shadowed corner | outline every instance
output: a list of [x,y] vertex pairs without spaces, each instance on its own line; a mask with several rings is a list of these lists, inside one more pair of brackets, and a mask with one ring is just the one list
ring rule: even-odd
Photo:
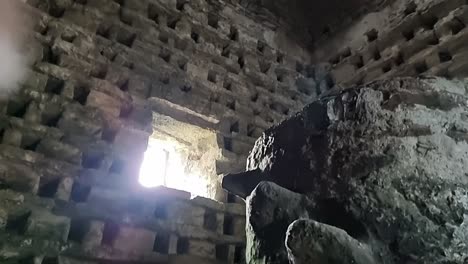
[[244,199],[251,193],[260,182],[266,180],[267,178],[264,172],[263,172],[258,169],[254,170],[235,174],[228,174],[223,177],[222,182],[222,187],[227,190],[231,193],[236,195]]

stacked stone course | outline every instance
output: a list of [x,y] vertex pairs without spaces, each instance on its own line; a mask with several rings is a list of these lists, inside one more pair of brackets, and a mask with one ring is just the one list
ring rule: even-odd
[[190,194],[166,189],[154,191],[127,193],[108,191],[97,188],[92,188],[86,202],[74,202],[73,199],[80,198],[72,194],[72,200],[55,199],[9,190],[1,190],[0,195],[1,206],[0,215],[1,231],[0,258],[2,263],[107,263],[111,261],[138,263],[194,263],[187,260],[199,263],[243,263],[245,232],[245,214],[243,206],[238,204],[222,204],[203,198],[189,200]]
[[[272,42],[275,37],[273,30],[243,15],[241,7],[218,2],[195,1],[53,0],[47,1],[30,0],[21,8],[33,23],[34,29],[24,50],[28,53],[29,73],[20,91],[1,103],[0,186],[0,263],[87,264],[118,262],[129,263],[242,263],[245,243],[245,206],[229,202],[224,204],[201,198],[190,200],[190,193],[161,188],[145,190],[137,184],[138,171],[152,131],[152,110],[216,131],[223,156],[217,163],[217,173],[244,169],[246,157],[255,140],[264,129],[292,114],[320,92],[314,76],[329,80],[323,67],[306,67],[308,60],[307,53],[303,50]],[[334,85],[328,80],[321,88],[328,89]]]
[[[244,160],[254,141],[266,128],[292,114],[316,96],[315,69],[305,71],[308,60],[307,52],[289,45],[270,43],[269,38],[275,37],[275,32],[240,14],[238,7],[216,2],[194,1],[137,1],[96,1],[52,1],[50,5],[39,1],[29,1],[34,8],[30,12],[36,22],[36,38],[40,44],[32,44],[33,61],[36,77],[32,79],[32,89],[58,94],[82,103],[85,107],[90,106],[99,108],[112,117],[128,120],[141,131],[146,131],[148,124],[148,112],[151,108],[164,111],[168,104],[176,104],[202,116],[201,124],[219,132],[219,145],[227,151],[226,160],[233,160],[229,155],[234,156],[236,160]],[[119,124],[108,124],[110,137],[117,132]],[[324,89],[332,88],[335,83],[328,81],[322,85]],[[38,80],[48,83],[44,89]],[[243,161],[234,169],[243,169]],[[175,110],[169,109],[170,114],[176,115]],[[219,173],[226,172],[220,165]],[[318,74],[324,70],[319,66]],[[304,79],[310,82],[297,82]]]
[[[370,81],[387,79],[392,77],[413,76],[422,74],[442,76],[450,78],[467,76],[468,70],[466,63],[466,45],[468,33],[468,6],[464,0],[448,0],[446,1],[397,1],[387,9],[354,22],[348,27],[342,27],[340,32],[327,39],[316,43],[316,48],[313,56],[315,61],[328,61],[332,66],[334,80],[343,86],[366,83]],[[331,47],[339,52],[329,53]]]

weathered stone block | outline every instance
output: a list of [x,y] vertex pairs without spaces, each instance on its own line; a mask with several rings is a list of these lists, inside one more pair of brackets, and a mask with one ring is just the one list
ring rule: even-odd
[[355,66],[349,63],[351,62],[347,61],[339,65],[339,66],[332,70],[332,74],[337,83],[340,83],[345,82],[351,78],[352,78],[355,73]]
[[141,1],[136,2],[132,1],[125,1],[123,4],[124,7],[127,8],[131,9],[136,11],[143,12],[148,8],[149,2],[148,0],[143,0]]
[[168,253],[169,255],[173,255],[177,254],[178,237],[175,235],[171,234],[169,238]]
[[157,187],[148,189],[139,185],[138,187],[133,190],[136,193],[145,197],[146,200],[153,200],[158,201],[162,203],[166,200],[169,205],[173,201],[177,203],[176,201],[180,201],[189,200],[192,195],[188,192],[184,191],[166,187],[162,186]]
[[171,264],[190,264],[194,263],[201,264],[220,264],[220,262],[216,260],[204,258],[198,256],[188,255],[171,255],[168,263]]
[[171,219],[175,223],[181,224],[188,223],[195,226],[203,226],[204,224],[205,209],[198,206],[194,206],[186,202],[172,201],[167,209],[167,219]]
[[103,129],[103,126],[96,123],[96,122],[86,119],[82,116],[83,117],[76,117],[72,118],[62,117],[59,121],[57,126],[66,134],[70,136],[68,141],[72,144],[76,141],[72,139],[76,136],[81,137],[85,136],[89,140],[93,140],[101,138]]
[[186,19],[188,18],[184,16],[177,24],[176,27],[177,33],[178,31],[178,36],[182,38],[190,38],[191,34],[191,23]]
[[226,203],[224,204],[225,210],[228,213],[234,215],[245,216],[246,214],[246,208],[245,201],[236,197],[239,199],[236,199],[236,203]]
[[11,160],[4,159],[0,159],[0,182],[1,182],[10,188],[16,191],[20,191],[27,192],[36,193],[38,189],[40,176],[36,172],[32,167],[31,164],[15,162]]
[[[86,5],[99,9],[101,12],[111,14],[117,14],[120,9],[120,5],[114,1],[110,0],[94,0],[86,3],[88,4]],[[129,2],[134,2],[132,1],[126,1]]]
[[81,164],[82,155],[81,151],[77,148],[63,143],[58,141],[47,139],[42,139],[37,148],[37,152],[41,153],[48,157],[69,162],[73,164]]
[[22,118],[26,121],[28,122],[35,123],[40,123],[41,119],[41,110],[39,104],[35,102],[33,102],[28,105],[25,113]]
[[376,263],[370,247],[353,238],[344,231],[338,228],[320,223],[312,220],[297,220],[290,225],[287,232],[286,245],[288,252],[288,257],[291,262],[295,264],[318,263],[325,262],[331,264],[351,263],[362,264]]
[[19,147],[20,145],[21,147],[22,137],[22,132],[16,129],[8,129],[6,130],[5,130],[2,141],[3,144],[6,144]]
[[[79,72],[87,76],[91,75],[93,65],[87,62],[73,57],[68,55],[62,54],[58,57],[58,60],[57,65],[68,69],[74,72]],[[70,43],[64,42],[68,45]]]
[[83,248],[86,250],[92,249],[97,247],[101,245],[101,243],[103,236],[104,226],[104,222],[96,221],[92,221],[89,223],[89,227],[86,233],[83,238],[82,243]]
[[150,81],[146,79],[142,78],[131,78],[128,82],[128,89],[130,93],[131,94],[141,98],[145,99],[149,97],[150,89]]
[[87,98],[86,102],[86,106],[95,107],[110,115],[111,116],[115,117],[119,117],[121,112],[121,103],[117,100],[112,97],[101,92],[95,90],[91,90],[91,91]]
[[66,217],[61,216],[57,216],[51,213],[44,210],[34,210],[28,220],[25,233],[27,235],[44,239],[66,242],[70,228],[70,219]]
[[56,199],[64,201],[68,201],[70,198],[70,196],[72,191],[73,181],[74,183],[73,178],[69,177],[64,177],[66,178],[61,179],[59,183],[55,197]]
[[[305,198],[300,195],[281,188],[273,183],[261,182],[255,189],[245,202],[248,204],[248,212],[246,229],[247,233],[247,246],[246,250],[247,258],[251,261],[259,261],[264,258],[266,262],[278,260],[279,261],[288,259],[284,246],[286,235],[285,231],[294,220],[302,218],[309,218],[309,214],[308,209],[311,205],[311,201]],[[270,227],[280,230],[284,230],[281,232],[274,232]]]
[[465,76],[468,72],[468,67],[466,63],[465,64],[467,57],[468,59],[468,51],[464,51],[466,52],[461,52],[455,55],[453,59],[452,63],[448,68],[446,73],[450,76],[461,78]]
[[[282,263],[287,261],[284,244],[285,226],[298,219],[307,218],[346,231],[350,237],[323,226],[315,226],[310,232],[321,231],[323,239],[332,233],[331,245],[327,246],[312,234],[312,239],[326,251],[336,246],[343,254],[343,260],[334,263],[349,263],[350,249],[365,243],[376,259],[374,263],[398,263],[410,259],[415,262],[427,263],[462,262],[468,257],[466,245],[466,215],[468,204],[461,202],[467,200],[467,193],[463,191],[468,169],[468,146],[467,142],[468,126],[468,86],[466,81],[449,81],[441,78],[425,77],[421,78],[400,78],[376,82],[335,93],[310,104],[298,115],[267,131],[257,142],[248,159],[247,172],[243,175],[232,175],[224,177],[223,184],[239,194],[250,194],[247,199],[247,255],[251,263],[262,262]],[[317,252],[312,245],[298,255],[311,257]],[[304,194],[291,193],[288,189]],[[260,182],[264,180],[279,184]],[[360,243],[353,243],[351,237]]]
[[235,245],[221,244],[216,246],[216,259],[221,262],[230,264],[234,264],[235,262],[235,253],[236,247]]
[[145,152],[148,144],[148,139],[150,135],[148,132],[140,131],[135,129],[127,128],[121,128],[117,134],[114,141],[114,148],[116,152],[121,153],[127,153],[127,155],[132,156],[132,153],[136,154],[140,154]]
[[216,214],[216,232],[219,234],[223,234],[224,232],[224,224],[225,216],[223,212],[219,212],[217,213]]
[[23,83],[26,87],[39,91],[44,91],[48,79],[46,75],[38,73],[34,71],[30,70],[27,74],[26,73],[27,77],[24,81],[23,79]]
[[100,23],[102,20],[102,14],[96,10],[81,4],[74,3],[72,8],[67,8],[63,15],[63,19],[67,20],[88,30],[91,32],[96,32]]
[[120,226],[118,234],[113,244],[113,248],[119,249],[125,252],[143,253],[144,252],[152,252],[154,243],[156,237],[156,233],[148,230],[128,227],[124,226]]
[[135,122],[135,127],[138,123],[138,128],[139,128],[150,133],[152,130],[153,113],[150,106],[147,103],[144,99],[139,99],[138,105],[135,101],[135,103],[134,107],[133,107],[131,112],[126,116],[127,120]]
[[216,248],[214,244],[205,241],[195,240],[190,240],[189,243],[188,254],[202,257],[210,259],[214,259],[216,256]]
[[196,198],[191,199],[191,203],[205,207],[210,208],[215,210],[220,211],[224,210],[224,204],[215,200],[199,196],[195,197]]
[[6,210],[2,208],[0,208],[0,230],[4,230],[7,224],[8,218],[8,214]]
[[58,259],[58,264],[98,264],[98,262],[96,261],[90,261],[77,259],[61,256],[59,256]]
[[244,237],[245,235],[246,224],[246,220],[245,217],[234,217],[232,221],[232,234],[237,237]]

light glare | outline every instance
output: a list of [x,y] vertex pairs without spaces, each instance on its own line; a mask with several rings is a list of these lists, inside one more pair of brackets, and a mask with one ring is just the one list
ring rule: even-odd
[[165,141],[152,139],[149,143],[142,165],[140,169],[139,181],[141,185],[148,188],[162,186],[189,192],[194,196],[199,196],[208,197],[208,183],[206,179],[195,172],[186,172],[186,167],[179,151],[177,151],[177,145]]
[[150,144],[147,149],[145,153],[143,162],[140,169],[139,181],[142,186],[150,188],[151,187],[164,186],[167,170],[167,156],[168,152],[164,150],[164,148],[158,146],[158,144]]

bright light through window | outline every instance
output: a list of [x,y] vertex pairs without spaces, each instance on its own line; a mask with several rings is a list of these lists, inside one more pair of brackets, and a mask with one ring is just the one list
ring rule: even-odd
[[139,181],[142,186],[150,188],[160,186],[164,186],[175,189],[183,190],[189,192],[194,196],[202,196],[207,197],[208,193],[208,183],[206,178],[202,177],[196,172],[188,169],[184,160],[183,152],[177,148],[177,144],[159,140],[151,139],[144,157],[142,165],[140,169]]
[[150,144],[147,149],[145,153],[144,160],[140,169],[139,181],[142,186],[147,187],[151,187],[164,186],[168,183],[166,181],[168,164],[169,152],[165,149],[159,144]]

